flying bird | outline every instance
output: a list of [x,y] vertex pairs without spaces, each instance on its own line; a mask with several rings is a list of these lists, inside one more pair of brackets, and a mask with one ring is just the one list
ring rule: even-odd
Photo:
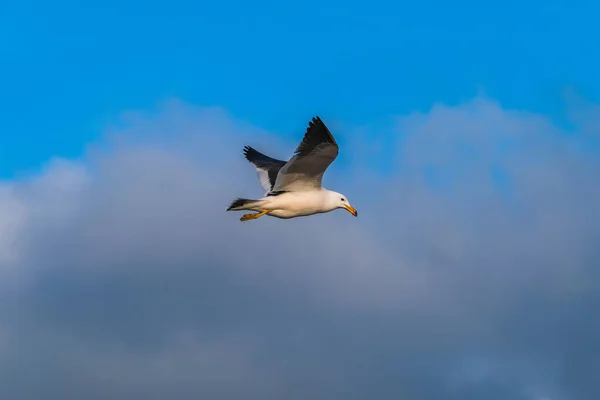
[[266,192],[264,197],[256,200],[244,198],[238,198],[233,201],[226,211],[238,211],[247,210],[256,212],[243,215],[240,220],[244,221],[253,220],[265,215],[285,219],[329,212],[339,208],[347,210],[356,217],[358,213],[343,194],[322,188],[322,178],[325,171],[338,155],[339,148],[332,134],[320,118],[316,116],[310,121],[302,141],[297,147],[293,156],[287,162],[269,157],[249,146],[244,147],[245,158],[256,168],[261,186]]

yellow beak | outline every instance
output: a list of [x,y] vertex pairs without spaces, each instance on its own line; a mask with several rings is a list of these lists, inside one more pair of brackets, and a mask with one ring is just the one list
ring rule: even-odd
[[356,209],[353,207],[349,205],[348,205],[344,207],[346,208],[345,209],[349,211],[350,213],[356,217],[357,217],[358,213]]

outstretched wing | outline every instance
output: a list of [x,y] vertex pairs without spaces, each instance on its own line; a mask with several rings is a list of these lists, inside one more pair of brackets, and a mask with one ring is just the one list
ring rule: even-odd
[[265,155],[249,146],[244,146],[244,154],[246,159],[253,164],[257,171],[260,183],[265,192],[270,192],[275,184],[276,179],[279,171],[286,163],[285,161],[275,159]]
[[333,136],[321,119],[317,116],[311,120],[302,141],[298,146],[293,157],[278,171],[277,177],[274,185],[272,191],[287,191],[310,190],[321,187],[322,179],[325,171],[338,155],[339,148]]

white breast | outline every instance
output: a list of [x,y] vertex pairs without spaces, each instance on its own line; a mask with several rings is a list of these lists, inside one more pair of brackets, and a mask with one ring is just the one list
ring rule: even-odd
[[305,216],[323,212],[330,211],[325,209],[325,201],[324,192],[320,191],[314,191],[292,192],[284,193],[278,196],[273,196],[273,199],[269,203],[265,205],[265,208],[274,210],[268,214],[279,218],[291,218],[299,216]]

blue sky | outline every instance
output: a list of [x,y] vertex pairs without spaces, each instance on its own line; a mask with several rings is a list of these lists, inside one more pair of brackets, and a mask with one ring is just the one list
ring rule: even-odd
[[106,1],[83,4],[64,1],[45,2],[37,1],[5,3],[0,10],[0,76],[3,144],[0,150],[0,176],[7,178],[35,169],[53,155],[76,157],[123,110],[152,108],[166,98],[176,97],[199,105],[220,105],[237,117],[267,129],[298,135],[307,118],[315,113],[356,124],[371,123],[393,115],[428,109],[437,101],[455,105],[483,92],[507,107],[541,112],[559,120],[564,117],[564,91],[570,87],[590,101],[600,100],[600,37],[595,20],[600,8],[591,1],[572,6],[566,1],[490,2],[468,1],[440,2],[346,1],[260,2],[236,1],[221,2],[189,1]]
[[[0,116],[0,399],[164,399],[295,399],[600,400],[599,372],[600,243],[600,136],[600,36],[597,28],[598,4],[543,2],[256,2],[105,1],[101,2],[17,2],[0,6]],[[245,224],[226,208],[235,197],[262,196],[254,170],[240,154],[245,143],[278,158],[288,156],[314,114],[322,116],[340,143],[340,156],[325,174],[325,186],[343,193],[359,211],[358,219],[343,211],[284,221],[266,217]]]

